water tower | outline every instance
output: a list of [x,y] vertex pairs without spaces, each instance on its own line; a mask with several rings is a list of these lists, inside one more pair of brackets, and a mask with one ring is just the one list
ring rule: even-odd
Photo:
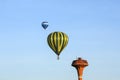
[[83,71],[86,66],[88,66],[88,64],[87,60],[83,60],[82,58],[77,58],[79,59],[75,60],[72,62],[72,66],[76,68],[77,70],[78,76],[78,80],[82,80]]

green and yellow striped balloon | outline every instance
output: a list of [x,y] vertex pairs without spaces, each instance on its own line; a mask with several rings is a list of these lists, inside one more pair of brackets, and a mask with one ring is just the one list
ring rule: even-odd
[[58,60],[59,58],[59,56],[62,50],[67,46],[68,42],[68,37],[65,33],[61,32],[52,32],[54,33],[50,33],[48,36],[47,40],[48,44],[53,51],[58,55]]

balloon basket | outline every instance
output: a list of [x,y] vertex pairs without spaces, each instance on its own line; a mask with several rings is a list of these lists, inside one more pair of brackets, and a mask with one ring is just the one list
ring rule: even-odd
[[59,56],[58,55],[57,60],[59,60]]

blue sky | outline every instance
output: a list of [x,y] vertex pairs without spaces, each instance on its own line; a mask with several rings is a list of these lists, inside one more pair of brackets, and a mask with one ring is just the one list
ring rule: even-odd
[[[120,78],[120,50],[120,0],[98,0],[100,1],[92,0],[0,0],[0,80],[57,80],[77,80],[77,73],[75,69],[71,65],[72,61],[78,57],[82,57],[84,59],[88,60],[89,66],[85,68],[83,78],[85,80],[91,79],[92,80],[119,80]],[[66,33],[69,37],[69,42],[66,48],[62,52],[60,56],[60,60],[58,60],[55,54],[49,47],[46,41],[48,34],[55,31],[61,31]],[[49,27],[45,31],[41,26],[42,21],[49,21]]]

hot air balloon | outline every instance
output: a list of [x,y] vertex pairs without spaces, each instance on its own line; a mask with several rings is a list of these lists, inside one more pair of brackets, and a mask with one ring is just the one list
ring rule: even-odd
[[68,37],[65,33],[61,32],[53,32],[49,34],[47,38],[47,41],[50,48],[55,52],[58,57],[57,59],[59,59],[59,56],[62,50],[67,46],[68,42]]
[[45,30],[48,26],[48,22],[45,21],[41,23],[42,26]]

